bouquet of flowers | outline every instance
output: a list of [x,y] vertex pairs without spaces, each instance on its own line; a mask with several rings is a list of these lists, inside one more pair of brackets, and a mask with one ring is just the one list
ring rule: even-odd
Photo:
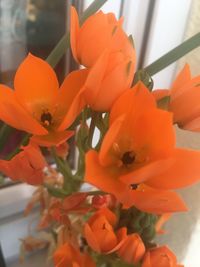
[[[0,170],[12,179],[21,181],[37,187],[25,211],[28,215],[35,204],[40,203],[41,213],[38,229],[43,235],[48,234],[48,238],[28,237],[22,241],[22,248],[29,251],[51,244],[51,252],[55,267],[133,266],[131,267],[181,267],[172,251],[166,246],[160,246],[154,242],[155,235],[163,233],[162,226],[174,212],[188,211],[186,205],[175,189],[186,187],[200,180],[200,152],[176,147],[176,139],[174,125],[189,131],[200,131],[200,113],[199,96],[200,76],[191,77],[189,64],[184,66],[169,89],[161,90],[153,88],[153,81],[151,76],[199,45],[200,41],[199,34],[188,40],[143,70],[135,70],[136,59],[133,38],[125,33],[122,27],[123,19],[117,20],[112,13],[105,14],[97,9],[106,1],[96,0],[85,12],[80,20],[74,7],[71,7],[70,35],[64,37],[45,61],[31,54],[26,57],[17,70],[14,81],[14,91],[4,85],[0,84],[0,119],[9,125],[27,133],[20,147],[18,147],[9,160],[0,160]],[[69,40],[74,59],[83,67],[68,74],[60,87],[53,69],[67,48]],[[70,164],[67,158],[71,152],[68,143],[69,138],[73,138],[77,153],[77,163],[74,169]],[[44,148],[51,154],[54,164],[48,162],[43,154]]]

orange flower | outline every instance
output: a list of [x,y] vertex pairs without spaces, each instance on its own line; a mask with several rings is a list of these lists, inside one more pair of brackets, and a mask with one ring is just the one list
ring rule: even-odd
[[22,147],[22,151],[20,152],[9,161],[5,160],[0,160],[0,171],[4,173],[6,175],[13,180],[18,180],[33,185],[38,185],[43,183],[44,175],[43,171],[45,167],[47,164],[40,150],[37,146],[31,145],[29,144],[28,146],[24,147]]
[[[110,126],[108,131],[105,136],[99,153],[91,149],[86,155],[86,168],[85,181],[89,182],[102,190],[113,194],[126,206],[130,206],[134,205],[140,209],[151,212],[162,213],[172,212],[187,209],[175,192],[165,191],[186,186],[198,181],[200,177],[200,153],[198,152],[175,148],[175,136],[172,124],[172,114],[157,108],[153,96],[143,84],[138,83],[132,90],[128,89],[115,103],[112,108],[110,116]],[[138,185],[144,183],[150,187]]]
[[64,81],[60,89],[58,83],[55,73],[51,67],[46,62],[41,59],[29,54],[19,67],[16,73],[14,83],[15,90],[14,91],[4,85],[0,85],[0,118],[5,122],[15,128],[25,131],[34,135],[32,139],[40,145],[48,146],[61,144],[74,133],[70,131],[64,131],[73,121],[82,108],[79,90],[80,91],[87,75],[87,70],[75,71],[69,74]]
[[101,11],[88,18],[81,28],[79,28],[78,17],[75,9],[72,6],[71,13],[71,43],[73,54],[76,60],[82,64],[90,68],[83,92],[86,104],[90,105],[91,108],[97,111],[105,111],[109,110],[114,102],[124,91],[126,89],[130,87],[133,77],[135,66],[135,51],[133,45],[122,29],[121,20],[118,22],[112,13],[104,14]]
[[75,249],[71,244],[66,243],[57,249],[53,256],[55,267],[95,267],[95,264],[91,258],[88,254],[81,254],[79,250]]
[[128,236],[127,237],[125,241],[122,245],[118,251],[118,255],[126,262],[130,264],[135,264],[139,262],[141,260],[145,253],[145,247],[143,243],[143,242],[138,234],[135,233]]
[[193,78],[191,77],[190,68],[187,63],[178,75],[171,88],[171,90],[157,90],[153,91],[153,94],[157,100],[158,100],[166,96],[170,96],[169,110],[173,112],[174,116],[174,123],[178,123],[179,127],[187,130],[200,132],[200,107],[198,99],[200,98],[200,89],[199,91],[200,83],[200,75]]
[[128,88],[129,88],[132,82],[134,70],[134,57],[126,57],[121,51],[113,53],[110,53],[109,50],[105,50],[104,52],[98,59],[94,65],[90,70],[88,76],[86,80],[83,94],[84,94],[85,101],[93,110],[100,111],[106,111],[110,110],[115,100]]
[[105,208],[102,208],[93,215],[85,225],[84,232],[85,233],[85,237],[90,247],[95,251],[99,253],[104,253],[108,254],[118,250],[124,241],[126,237],[126,228],[122,228],[117,231],[115,234],[114,227],[116,225],[117,219],[114,213],[112,213],[109,209]]
[[113,13],[104,14],[102,10],[91,16],[85,21],[80,28],[79,23],[78,15],[75,8],[71,6],[71,21],[70,38],[72,51],[73,55],[77,62],[87,67],[91,67],[95,64],[97,60],[104,51],[106,49],[110,47],[111,53],[121,51],[127,56],[135,56],[135,52],[130,41],[125,33],[122,28],[122,24],[123,20],[122,17],[118,22]]
[[169,248],[165,246],[164,246],[149,250],[146,254],[142,263],[142,265],[141,267],[177,267],[185,267],[182,265],[177,264],[177,260],[176,257],[170,249],[169,251]]

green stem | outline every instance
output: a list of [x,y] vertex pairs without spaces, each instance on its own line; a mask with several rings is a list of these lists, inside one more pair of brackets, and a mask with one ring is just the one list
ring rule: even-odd
[[187,40],[178,46],[173,49],[163,56],[158,59],[154,62],[148,66],[143,69],[151,76],[159,72],[182,57],[196,48],[200,46],[200,33],[197,33],[197,34]]
[[62,174],[64,178],[64,180],[63,189],[67,191],[67,190],[71,190],[73,181],[73,175],[70,167],[67,161],[64,162],[61,158],[60,159],[56,153],[56,152],[55,148],[52,148],[51,151],[56,163],[58,169]]
[[[49,55],[46,60],[52,67],[55,67],[65,53],[70,43],[70,37],[69,33],[66,33],[61,39]],[[92,3],[84,12],[81,18],[80,19],[80,24],[83,24],[86,19],[97,11],[98,11],[101,6],[103,6],[104,3],[108,1],[106,0],[96,0],[92,2]]]

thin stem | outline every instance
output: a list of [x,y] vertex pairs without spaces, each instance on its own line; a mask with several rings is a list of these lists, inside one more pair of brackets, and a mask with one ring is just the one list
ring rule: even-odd
[[200,46],[200,33],[197,33],[197,34],[187,40],[164,55],[148,66],[143,69],[151,76],[154,75],[162,70],[182,57],[196,48]]
[[53,156],[57,165],[58,170],[61,172],[64,178],[64,182],[63,187],[64,190],[69,190],[70,187],[71,189],[71,184],[73,180],[73,175],[70,167],[68,162],[67,161],[63,162],[63,160],[59,158],[54,147],[51,150]]
[[[70,37],[69,33],[66,33],[61,39],[49,55],[46,60],[52,67],[55,67],[65,53],[70,43]],[[96,0],[92,2],[92,3],[84,12],[81,18],[80,19],[80,24],[83,24],[86,19],[97,11],[98,11],[101,6],[103,6],[104,3],[108,1],[106,0]]]

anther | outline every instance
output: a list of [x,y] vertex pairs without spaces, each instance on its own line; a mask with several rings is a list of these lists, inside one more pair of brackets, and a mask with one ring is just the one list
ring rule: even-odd
[[41,115],[40,119],[43,125],[44,123],[44,126],[48,126],[47,127],[51,125],[52,123],[52,116],[50,112],[46,111],[44,111]]
[[129,165],[133,163],[135,159],[135,155],[134,152],[130,151],[128,151],[124,153],[121,159],[121,161],[122,161],[124,165]]

